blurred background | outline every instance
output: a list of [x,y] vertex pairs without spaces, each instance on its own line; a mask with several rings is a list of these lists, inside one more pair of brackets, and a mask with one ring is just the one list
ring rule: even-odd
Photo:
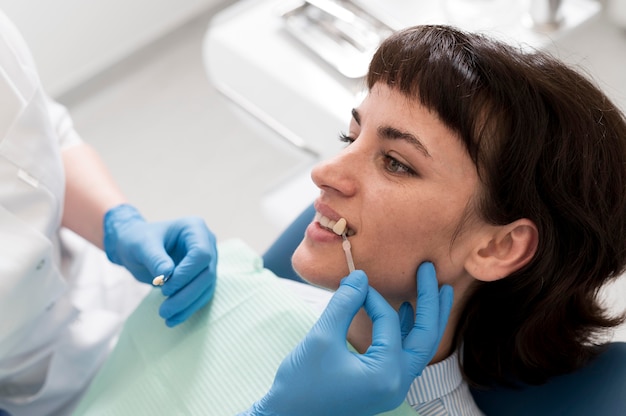
[[[261,0],[190,0],[174,2],[165,0],[0,0],[0,7],[17,24],[30,45],[47,91],[70,108],[78,133],[99,150],[128,197],[149,218],[155,220],[190,214],[202,216],[221,240],[238,237],[262,253],[316,193],[308,178],[311,165],[340,148],[336,136],[346,125],[350,109],[359,97],[361,67],[342,68],[337,56],[346,54],[344,49],[334,56],[323,55],[338,45],[328,46],[327,33],[306,40],[304,23],[318,19],[328,2]],[[495,33],[512,41],[552,51],[588,72],[621,107],[626,110],[626,15],[624,1],[566,0],[561,1],[504,0],[358,0],[352,10],[345,1],[337,1],[363,21],[363,12],[380,20],[364,22],[393,28],[417,23],[449,23]],[[358,51],[366,62],[369,53],[366,46]],[[549,14],[555,2],[559,7],[556,14]],[[352,21],[350,28],[362,24]]]

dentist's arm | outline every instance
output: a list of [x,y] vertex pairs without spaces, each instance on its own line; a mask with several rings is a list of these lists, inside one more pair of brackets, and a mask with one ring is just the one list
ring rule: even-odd
[[62,221],[63,226],[72,230],[98,247],[103,248],[103,230],[102,223],[105,213],[110,209],[120,204],[127,202],[126,198],[115,182],[109,171],[95,149],[86,143],[83,142],[63,149],[62,154],[66,180],[64,211]]
[[[418,270],[418,299],[414,323],[412,314],[401,323],[397,313],[378,292],[368,285],[367,276],[361,271],[355,271],[343,280],[323,314],[301,343],[287,356],[280,366],[270,391],[241,416],[371,415],[394,409],[402,403],[412,382],[430,362],[436,351],[446,325],[452,303],[452,288],[444,285],[439,291],[433,265],[425,262]],[[373,343],[363,355],[349,351],[346,345],[346,335],[353,317],[363,305],[373,322]]]
[[161,289],[166,298],[160,308],[159,313],[168,326],[174,326],[184,321],[211,299],[215,291],[217,258],[216,239],[201,218],[185,217],[169,221],[147,222],[135,207],[127,204],[124,196],[115,183],[108,170],[95,150],[83,142],[64,149],[62,154],[66,177],[65,207],[62,224],[106,251],[109,260],[128,269],[138,281],[150,284],[154,277],[161,275],[170,277]]

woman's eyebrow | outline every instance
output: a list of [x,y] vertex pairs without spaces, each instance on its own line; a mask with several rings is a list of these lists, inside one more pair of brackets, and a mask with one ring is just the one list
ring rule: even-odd
[[391,140],[403,140],[407,142],[412,145],[426,157],[431,159],[432,157],[423,143],[414,135],[410,133],[401,131],[393,127],[389,126],[382,126],[377,129],[379,137],[382,139]]
[[[388,126],[378,127],[378,134],[381,139],[394,140],[404,140],[411,144],[427,158],[432,158],[426,147],[424,145],[416,136],[412,134],[407,132],[403,132],[393,127]],[[353,108],[351,111],[352,117],[359,126],[361,123],[361,119],[357,109]]]

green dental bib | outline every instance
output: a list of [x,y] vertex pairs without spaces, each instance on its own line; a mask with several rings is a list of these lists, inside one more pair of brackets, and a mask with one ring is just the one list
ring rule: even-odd
[[[128,320],[115,348],[92,383],[75,411],[73,416],[116,416],[167,415],[229,416],[248,409],[252,403],[264,396],[272,384],[275,372],[283,359],[305,335],[317,319],[315,315],[305,303],[282,286],[275,275],[263,267],[261,258],[242,242],[234,240],[219,244],[218,278],[215,296],[209,304],[184,323],[174,328],[167,328],[157,312],[163,298],[159,289],[152,290]],[[406,402],[398,408],[384,415],[417,415]]]

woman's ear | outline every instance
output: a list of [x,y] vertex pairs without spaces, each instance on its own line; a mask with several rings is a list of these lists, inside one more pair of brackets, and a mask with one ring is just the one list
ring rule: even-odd
[[482,281],[494,281],[506,277],[526,265],[533,257],[536,252],[538,244],[538,231],[536,225],[528,219],[521,219],[506,225],[494,227],[486,234],[466,260],[465,269],[475,278]]

